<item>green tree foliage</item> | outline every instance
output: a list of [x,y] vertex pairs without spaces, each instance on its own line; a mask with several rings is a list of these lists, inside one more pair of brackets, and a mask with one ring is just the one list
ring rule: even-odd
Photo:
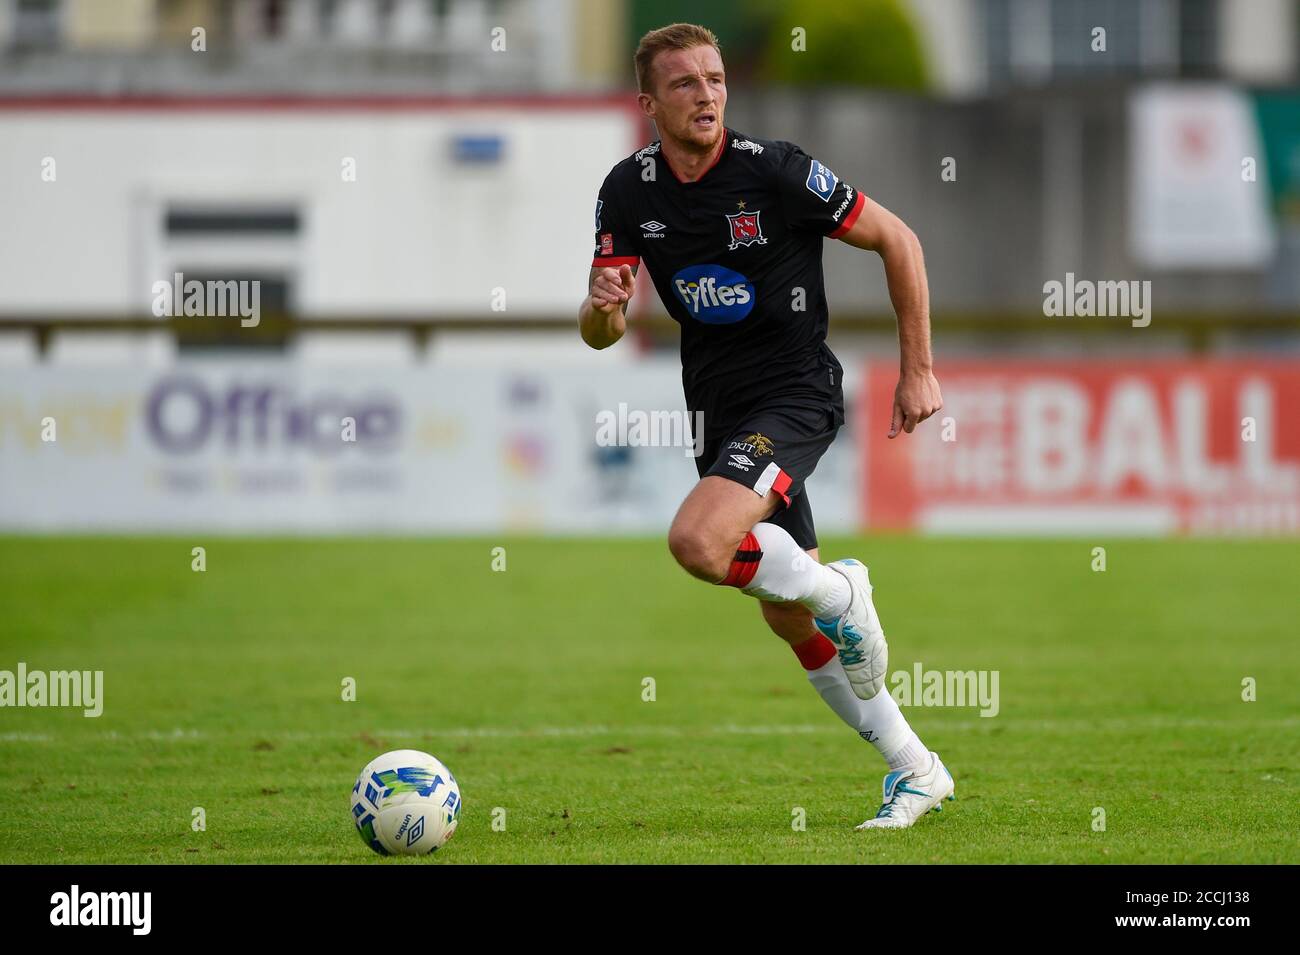
[[[927,87],[927,72],[919,34],[898,0],[791,0],[776,7],[776,14],[772,19],[762,73],[765,80],[786,85],[850,86],[921,90]],[[804,29],[803,51],[792,49],[796,27]]]

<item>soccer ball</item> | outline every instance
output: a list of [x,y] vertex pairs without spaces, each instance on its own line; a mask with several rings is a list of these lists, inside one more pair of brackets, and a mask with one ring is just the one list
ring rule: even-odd
[[363,842],[380,854],[422,855],[434,852],[450,840],[457,826],[461,807],[460,790],[454,777],[438,759],[426,753],[413,750],[397,750],[374,758],[361,772],[351,793],[351,811],[356,828]]

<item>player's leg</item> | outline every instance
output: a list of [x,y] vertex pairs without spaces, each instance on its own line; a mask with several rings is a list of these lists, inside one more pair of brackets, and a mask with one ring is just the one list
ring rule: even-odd
[[[763,601],[758,602],[764,621],[773,632],[793,648],[801,645],[813,637],[822,636],[815,626],[811,612],[801,604],[795,603]],[[826,640],[827,645],[833,646]]]
[[[872,604],[866,568],[854,559],[823,565],[807,556],[806,550],[816,546],[806,499],[801,500],[804,481],[834,437],[839,419],[832,408],[784,404],[755,414],[727,440],[709,444],[715,460],[697,462],[703,476],[681,507],[669,532],[669,547],[677,561],[692,574],[709,582],[736,587],[764,601],[799,603],[808,609],[835,645],[857,695],[866,700],[880,691],[887,662],[887,646]],[[799,540],[780,524],[784,523],[807,539]]]
[[[937,811],[945,798],[953,798],[953,779],[936,754],[930,752],[918,737],[887,689],[863,699],[851,683],[839,653],[809,610],[801,604],[763,601],[759,603],[768,626],[791,646],[817,692],[838,716],[876,749],[886,761],[889,771],[884,779],[884,799],[876,815],[858,828],[906,828],[931,809]],[[811,507],[805,490],[786,508],[777,511],[768,519],[805,547],[810,561],[820,561]]]
[[[819,563],[817,547],[804,551],[785,528],[754,518],[767,515],[785,503],[773,492],[761,499],[740,483],[706,475],[683,503],[669,533],[669,548],[684,569],[706,581],[729,584],[759,598],[764,618],[772,629],[791,646],[820,695],[845,722],[881,752],[892,769],[917,764],[928,754],[887,692],[874,693],[869,700],[860,699],[840,658],[844,655],[818,627],[815,614],[827,615],[848,608],[853,596],[848,578]],[[805,538],[814,535],[806,495],[799,495],[791,507],[775,516]],[[850,666],[860,663],[855,655],[849,658]],[[760,538],[766,548],[756,547]]]
[[[916,773],[947,773],[932,753],[929,765],[921,769],[910,742],[914,736],[889,693],[881,693],[886,662],[884,635],[871,602],[871,588],[863,564],[850,560],[822,566],[815,558],[816,539],[802,483],[834,436],[833,418],[828,428],[824,411],[802,416],[781,411],[764,418],[761,427],[744,437],[712,446],[713,464],[699,462],[702,479],[681,506],[669,533],[669,548],[682,567],[705,581],[736,587],[770,605],[795,603],[811,617],[820,640],[797,641],[796,655],[810,663],[810,679],[832,708],[875,745],[883,728],[890,757],[912,763],[912,768],[891,771],[885,782],[895,781],[895,788],[880,811],[910,825],[914,818],[904,809],[918,800],[903,781]],[[777,611],[783,630],[796,639],[803,620],[790,610]],[[849,708],[854,697],[860,702],[878,701],[868,716]],[[904,729],[893,720],[880,721],[891,709]],[[904,732],[908,738],[902,744],[894,742]]]
[[814,616],[835,622],[855,601],[851,581],[845,574],[811,559],[788,532],[764,519],[784,504],[778,491],[768,490],[761,498],[749,486],[709,473],[699,482],[680,507],[668,534],[669,551],[684,569],[706,582],[737,588],[764,601],[799,603]]
[[694,576],[709,583],[721,584],[727,581],[738,551],[752,527],[770,515],[782,501],[775,491],[757,495],[751,487],[719,476],[705,474],[680,506],[669,529],[668,548],[681,567]]
[[[769,628],[790,646],[807,673],[809,681],[826,703],[839,717],[882,755],[891,770],[921,766],[928,760],[928,751],[907,722],[896,702],[886,689],[864,701],[855,693],[834,645],[818,628],[813,613],[801,604],[760,601],[762,615]],[[810,509],[805,491],[789,509],[774,516],[801,538],[815,540]],[[806,551],[811,561],[819,563],[819,549],[814,546]]]
[[907,722],[893,697],[886,690],[867,700],[860,699],[853,690],[833,644],[815,627],[810,611],[798,604],[783,604],[760,602],[763,617],[770,629],[789,644],[806,672],[811,685],[835,714],[882,755],[890,770],[922,767],[928,762],[928,751]]

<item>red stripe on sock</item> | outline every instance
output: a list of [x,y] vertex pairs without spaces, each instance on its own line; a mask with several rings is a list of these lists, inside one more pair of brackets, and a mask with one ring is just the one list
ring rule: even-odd
[[792,649],[805,669],[810,670],[818,669],[827,663],[837,652],[835,646],[827,637],[818,633],[799,644],[792,645]]
[[756,572],[763,553],[753,532],[747,532],[730,566],[729,572],[720,585],[742,588],[750,583]]

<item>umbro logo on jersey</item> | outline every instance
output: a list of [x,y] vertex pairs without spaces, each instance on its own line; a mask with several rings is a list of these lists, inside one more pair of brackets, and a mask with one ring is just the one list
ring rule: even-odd
[[731,454],[730,459],[738,465],[747,469],[754,466],[755,462],[747,456],[742,454]]
[[639,162],[646,157],[658,153],[661,145],[660,141],[656,141],[636,152],[634,156],[634,160]]
[[643,238],[660,238],[665,237],[665,233],[666,225],[657,221],[652,219],[639,225],[646,232],[643,232]]
[[755,155],[763,153],[764,147],[750,140],[733,140],[732,144],[732,148],[752,151]]

